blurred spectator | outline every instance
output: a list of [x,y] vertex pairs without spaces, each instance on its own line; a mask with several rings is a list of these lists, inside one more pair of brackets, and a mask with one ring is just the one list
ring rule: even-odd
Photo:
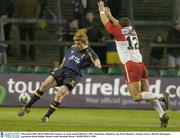
[[[13,0],[0,0],[0,18],[3,19],[12,17],[12,16],[14,12],[14,4]],[[5,40],[10,40],[10,36],[11,28],[12,24],[10,23],[8,23],[4,25],[4,34]],[[7,53],[10,57],[12,53],[11,52],[11,45],[8,45],[7,52]]]
[[[168,66],[170,67],[174,67],[175,69],[176,65],[178,68],[180,65],[180,48],[169,48],[167,49],[168,55]],[[174,26],[169,30],[168,34],[167,41],[171,43],[175,43],[180,44],[180,24],[175,24],[175,26]]]
[[107,0],[107,5],[111,10],[112,15],[116,18],[119,18],[121,10],[122,2],[121,0]]
[[86,10],[92,10],[92,2],[93,4],[92,0],[72,0],[72,3],[73,7],[72,5],[73,9],[73,16],[74,18],[79,20],[79,22],[82,18],[82,17],[84,14]]
[[180,5],[180,0],[174,0],[175,14],[175,21],[176,23],[180,23],[180,7],[179,9]]
[[[151,52],[151,56],[150,63],[152,65],[160,65],[160,61],[163,56],[164,48],[158,47],[153,47]],[[163,43],[164,41],[163,36],[160,34],[159,34],[154,38],[156,39],[152,42],[157,43]]]
[[168,35],[167,41],[171,43],[180,43],[180,24],[176,24],[169,30]]
[[48,3],[47,0],[38,0],[41,6],[41,9],[39,17],[46,20],[56,20],[57,18],[57,17],[53,11],[48,7]]
[[[60,31],[60,35],[59,40],[62,41],[68,41],[72,42],[73,40],[73,36],[76,31],[77,31],[78,27],[78,23],[77,19],[69,19],[65,27],[63,27]],[[64,56],[65,47],[61,45],[59,46],[60,56],[60,62],[61,62]]]
[[92,0],[81,0],[81,3],[85,13],[86,10],[92,10],[93,8],[93,4],[94,4]]
[[64,26],[60,31],[60,41],[73,41],[73,34],[77,31],[78,27],[78,23],[77,19],[69,19],[66,25],[65,24],[65,28]]
[[[27,19],[37,19],[39,17],[40,13],[40,2],[39,4],[38,0],[16,0],[16,4],[17,16],[19,18],[24,19],[24,22]],[[35,25],[31,23],[21,23],[18,25],[20,38],[23,41],[27,40],[26,39],[27,36],[30,41],[34,41]],[[26,44],[25,46],[24,44],[20,46],[20,59],[26,59],[27,53]],[[35,45],[31,44],[30,43],[29,50],[29,58],[32,60],[34,60],[36,51],[35,49]]]
[[80,23],[80,28],[86,28],[87,30],[87,35],[89,39],[89,41],[96,42],[100,40],[100,41],[104,41],[105,39],[105,38],[102,31],[101,27],[99,26],[98,25],[95,21],[94,19],[94,15],[93,12],[89,11],[86,11],[85,16]]
[[[101,41],[99,42],[104,42],[107,37],[104,36],[109,35],[107,34],[105,35],[106,32],[103,32],[103,30],[100,25],[101,25],[100,23],[96,22],[94,17],[95,17],[93,12],[88,10],[87,10],[83,19],[81,20],[80,25],[79,30],[82,31],[86,32],[89,40],[91,42],[96,42]],[[101,55],[101,62],[105,64],[106,62],[106,47],[92,46],[90,42],[90,44],[91,46],[95,52],[99,55]]]
[[81,19],[81,1],[79,0],[72,0],[72,5],[73,13],[73,17],[77,19]]
[[39,2],[41,7],[40,16],[39,14],[40,18],[44,18],[47,5],[47,0],[39,0]]

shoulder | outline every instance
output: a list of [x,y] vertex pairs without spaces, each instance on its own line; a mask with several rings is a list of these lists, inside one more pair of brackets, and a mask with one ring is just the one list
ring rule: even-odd
[[95,53],[95,51],[90,47],[89,46],[88,52],[91,53]]
[[89,48],[89,52],[88,53],[91,59],[93,57],[98,57],[95,51],[91,48]]
[[122,28],[121,25],[115,25],[110,22],[108,22],[104,25],[107,27],[111,26],[110,27]]
[[114,36],[116,36],[120,34],[121,34],[121,29],[123,28],[119,25],[113,25],[112,23],[108,22],[105,24],[105,29]]
[[66,51],[68,52],[76,49],[76,46],[72,45],[74,46],[69,47]]

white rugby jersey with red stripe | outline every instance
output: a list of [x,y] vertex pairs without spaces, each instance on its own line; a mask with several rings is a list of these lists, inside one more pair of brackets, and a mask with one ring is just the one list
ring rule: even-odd
[[137,34],[135,30],[132,26],[122,28],[122,27],[118,25],[114,25],[109,22],[105,24],[105,26],[106,30],[110,33],[115,37],[116,47],[118,54],[120,59],[123,64],[127,63],[128,61],[139,62],[137,63],[142,62],[142,57],[139,48],[139,42]]

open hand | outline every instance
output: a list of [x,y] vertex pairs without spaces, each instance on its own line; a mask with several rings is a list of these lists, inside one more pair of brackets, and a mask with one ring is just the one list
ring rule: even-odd
[[98,2],[99,13],[100,12],[105,12],[104,2],[102,0]]

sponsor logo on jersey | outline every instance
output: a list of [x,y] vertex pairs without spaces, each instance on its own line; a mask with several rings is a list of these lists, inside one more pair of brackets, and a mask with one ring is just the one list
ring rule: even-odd
[[121,30],[122,34],[126,35],[129,34],[130,31],[129,30],[125,28],[126,29],[123,29]]
[[76,55],[71,55],[71,57],[69,57],[69,60],[72,60],[78,64],[80,63],[80,58],[75,56]]

